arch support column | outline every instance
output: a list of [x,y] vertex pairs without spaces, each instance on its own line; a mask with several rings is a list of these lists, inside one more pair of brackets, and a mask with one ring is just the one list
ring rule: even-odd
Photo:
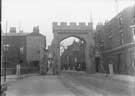
[[86,69],[87,74],[88,73],[92,73],[90,74],[95,73],[95,68],[93,60],[93,57],[89,54],[93,54],[91,53],[90,52],[90,43],[88,42],[86,44],[85,51],[85,55]]
[[61,66],[60,61],[60,47],[59,43],[57,39],[54,40],[55,42],[53,46],[54,59],[53,70],[54,74],[59,74],[60,72],[60,64]]

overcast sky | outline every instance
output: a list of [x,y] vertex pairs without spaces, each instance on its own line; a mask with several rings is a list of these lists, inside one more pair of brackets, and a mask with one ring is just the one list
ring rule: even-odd
[[[1,30],[5,31],[5,21],[9,22],[8,23],[8,28],[11,27],[17,27],[17,31],[19,28],[19,24],[24,31],[25,32],[32,32],[33,25],[34,26],[39,25],[40,27],[40,32],[46,36],[47,40],[47,45],[49,45],[50,44],[52,39],[53,39],[52,30],[52,22],[76,22],[90,22],[91,20],[91,12],[92,14],[92,15],[94,26],[98,23],[96,22],[104,22],[105,20],[109,20],[114,16],[115,16],[118,10],[119,11],[120,11],[124,8],[131,5],[131,4],[135,3],[134,0],[118,0],[118,8],[116,6],[115,0],[2,0],[2,27],[3,29]],[[116,8],[119,9],[116,11]]]

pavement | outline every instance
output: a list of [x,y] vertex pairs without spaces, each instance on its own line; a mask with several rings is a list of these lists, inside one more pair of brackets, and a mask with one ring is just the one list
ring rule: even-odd
[[[18,80],[16,79],[17,82],[11,83],[6,92],[6,96],[135,96],[135,89],[134,76],[120,75],[106,76],[106,74],[97,73],[95,74],[88,74],[82,71],[73,71],[69,70],[67,71],[63,71],[62,74],[58,76],[54,75],[46,75],[41,76],[37,74],[27,74],[23,75],[23,77],[27,77],[29,78],[24,78],[20,80]],[[14,76],[8,76],[8,78],[16,78],[15,74]]]
[[[107,79],[119,81],[124,82],[130,83],[134,83],[135,85],[135,76],[124,75],[118,74],[108,75],[110,74],[107,75],[103,73],[88,74],[86,72],[82,71],[67,70],[63,72],[73,72],[78,74],[85,75],[93,76],[98,78]],[[7,84],[9,82],[16,81],[18,77],[16,76],[18,75],[8,75],[6,80]],[[21,75],[21,78],[28,77],[28,76],[39,75],[37,74],[33,73],[35,74],[25,74]],[[5,83],[4,80],[4,76],[2,76],[1,79],[1,84]]]
[[53,76],[50,75],[46,76],[33,76],[26,78],[25,77],[22,81],[18,82],[17,82],[11,86],[9,86],[7,92],[6,91],[6,96],[77,96],[73,93],[71,93],[73,92],[67,89],[69,88],[66,88],[58,77],[59,76]]
[[[64,80],[65,78],[75,83],[74,85],[76,84],[80,86],[81,86],[85,87],[82,89],[87,89],[93,92],[90,93],[95,94],[92,96],[135,96],[135,82],[132,80],[125,79],[125,80],[120,79],[120,77],[126,78],[126,76],[116,76],[114,79],[114,76],[107,76],[107,78],[105,74],[101,74],[103,75],[96,73],[98,74],[88,74],[84,72],[68,71],[64,71],[62,74]],[[85,92],[86,96],[89,96],[89,93],[87,92]]]
[[[123,75],[119,74],[115,74],[109,75],[108,73],[107,77],[108,77],[114,80],[118,80],[124,82],[135,82],[135,76]],[[100,77],[103,76],[101,77],[106,77],[106,75],[106,74],[101,73],[98,73],[94,74],[95,76]]]
[[25,77],[34,76],[35,75],[39,75],[35,73],[32,74],[24,74],[20,76],[20,79],[18,79],[18,76],[16,75],[7,75],[6,78],[6,82],[4,82],[4,76],[1,76],[1,85],[4,84],[10,85],[9,84],[14,82],[18,80],[20,80],[24,78]]
[[97,78],[107,79],[119,81],[129,83],[135,83],[135,76],[126,75],[122,74],[111,74],[113,75],[101,73],[89,74],[83,71],[77,71],[71,70],[67,70],[62,72],[70,72],[74,73],[72,72],[82,75],[93,76]]

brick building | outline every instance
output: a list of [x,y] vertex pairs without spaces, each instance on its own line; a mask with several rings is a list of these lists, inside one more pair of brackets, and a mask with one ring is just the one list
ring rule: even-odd
[[100,64],[97,65],[97,69],[101,72],[105,72],[109,73],[109,69],[108,64],[113,64],[113,70],[115,74],[127,74],[134,75],[135,73],[135,40],[134,36],[135,36],[134,30],[135,18],[135,6],[131,7],[129,7],[125,9],[118,14],[113,18],[111,20],[104,24],[98,24],[96,29],[96,33],[95,37],[96,41],[96,46],[97,53],[100,53],[100,56],[96,56],[96,58],[100,58],[98,60],[100,59]]
[[37,65],[42,58],[43,58],[46,47],[46,37],[43,35],[39,33],[39,29],[38,26],[33,28],[33,32],[27,35],[26,37],[26,41],[27,45],[26,50],[27,56],[26,54],[27,62],[30,63],[34,64],[35,68],[36,66],[39,67],[38,65]]
[[[2,43],[1,47],[2,57],[2,61],[5,62],[6,60],[7,64],[7,68],[15,68],[18,63],[22,62],[21,66],[24,67],[39,67],[38,64],[38,63],[42,57],[43,51],[44,53],[44,49],[46,46],[46,39],[44,35],[40,34],[38,28],[36,27],[33,28],[33,32],[29,33],[25,33],[21,32],[17,33],[15,27],[11,27],[10,30],[10,32],[6,33],[2,33]],[[33,64],[36,63],[35,65]]]

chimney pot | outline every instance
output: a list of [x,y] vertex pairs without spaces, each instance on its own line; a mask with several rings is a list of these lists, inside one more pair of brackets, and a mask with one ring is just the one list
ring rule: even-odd
[[16,27],[10,27],[10,33],[16,33]]

